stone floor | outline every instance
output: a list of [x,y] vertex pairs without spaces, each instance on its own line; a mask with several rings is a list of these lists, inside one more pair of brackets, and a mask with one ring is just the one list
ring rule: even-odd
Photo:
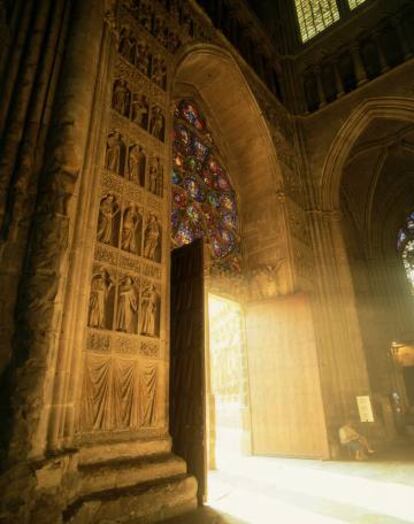
[[209,473],[209,496],[208,505],[189,515],[171,520],[167,524],[337,524],[342,523],[367,524],[395,524],[414,523],[414,444],[406,444],[391,452],[379,454],[368,462],[361,463],[254,457],[245,458],[240,461],[226,464],[222,470]]

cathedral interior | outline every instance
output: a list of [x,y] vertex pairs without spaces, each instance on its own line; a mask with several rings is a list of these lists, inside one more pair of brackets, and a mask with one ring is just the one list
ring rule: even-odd
[[[0,0],[0,524],[140,524],[154,522],[186,523],[293,524],[401,524],[414,522],[414,299],[414,9],[413,0]],[[357,461],[338,431],[348,423],[374,447],[374,455]]]

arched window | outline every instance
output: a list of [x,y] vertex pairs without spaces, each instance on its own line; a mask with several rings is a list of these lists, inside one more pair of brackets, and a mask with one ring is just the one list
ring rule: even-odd
[[411,285],[411,291],[414,296],[414,212],[412,212],[407,219],[405,226],[400,229],[397,240],[397,248],[400,253],[407,277]]
[[366,0],[348,0],[349,6],[351,10],[352,10],[363,4]]
[[335,22],[339,20],[340,16],[336,0],[295,0],[296,10],[302,41],[304,43],[314,37]]
[[220,158],[220,154],[208,128],[207,122],[194,100],[183,100],[177,105],[174,116],[172,191],[172,245],[178,247],[189,243],[198,238],[205,238],[209,246],[213,265],[218,268],[225,269],[240,270],[241,261],[237,201],[231,182]]

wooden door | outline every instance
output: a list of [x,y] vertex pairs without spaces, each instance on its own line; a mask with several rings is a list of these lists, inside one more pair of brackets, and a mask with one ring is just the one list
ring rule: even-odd
[[172,252],[171,279],[171,339],[170,368],[170,432],[173,439],[173,451],[186,460],[189,472],[198,479],[198,497],[200,505],[204,500],[206,493],[206,477],[207,473],[206,456],[206,415],[204,325],[203,242],[199,240]]

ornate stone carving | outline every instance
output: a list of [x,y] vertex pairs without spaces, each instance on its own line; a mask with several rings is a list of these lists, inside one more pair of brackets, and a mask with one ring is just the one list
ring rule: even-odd
[[136,255],[140,255],[141,251],[142,227],[142,213],[134,203],[130,203],[123,213],[121,240],[121,248],[126,251],[128,251]]
[[137,355],[138,351],[139,343],[136,337],[122,336],[117,336],[114,339],[113,347],[114,345],[114,351],[117,353],[133,355]]
[[152,342],[142,341],[140,347],[140,354],[146,357],[158,357],[159,355],[159,346],[156,342]]
[[153,59],[151,79],[155,84],[164,90],[166,90],[167,84],[167,67],[164,61],[160,55],[156,55]]
[[129,256],[125,255],[121,255],[119,258],[119,266],[120,268],[128,271],[132,271],[139,274],[141,266],[137,259],[134,257]]
[[157,138],[161,141],[164,141],[165,131],[165,118],[163,114],[162,109],[158,106],[153,106],[151,113],[150,128],[149,130],[152,135]]
[[108,136],[107,142],[106,157],[106,168],[110,171],[117,174],[122,176],[124,172],[125,144],[120,133],[116,131],[111,131]]
[[161,227],[158,219],[156,215],[150,214],[148,217],[144,237],[144,257],[156,262],[161,262]]
[[127,117],[129,116],[131,100],[131,93],[129,89],[126,81],[122,79],[117,79],[114,83],[112,102],[112,108],[116,111],[121,115]]
[[131,113],[132,121],[140,126],[144,129],[148,129],[149,108],[149,104],[147,99],[145,95],[134,94],[132,100],[132,111]]
[[141,292],[140,329],[140,334],[145,336],[154,337],[158,337],[160,330],[160,296],[155,285],[152,283],[145,283]]
[[102,262],[108,263],[112,265],[116,266],[118,259],[118,255],[117,251],[103,245],[97,245],[95,249],[95,260]]
[[111,347],[110,338],[109,336],[91,331],[87,333],[86,349],[89,351],[99,352],[106,353],[110,352]]
[[133,181],[142,187],[146,186],[145,185],[146,157],[146,155],[142,147],[138,145],[134,145],[130,147],[128,157],[128,175],[130,180]]
[[115,323],[115,330],[128,333],[137,333],[138,321],[138,308],[139,284],[138,279],[135,279],[128,275],[120,279],[117,295],[117,303]]
[[100,204],[97,235],[97,238],[100,242],[116,246],[118,243],[119,221],[120,207],[114,194],[110,192],[105,195]]
[[153,157],[150,165],[148,179],[148,190],[152,193],[158,196],[163,197],[163,183],[164,175],[163,168],[160,161],[159,157]]
[[159,280],[161,279],[161,269],[159,266],[150,264],[145,262],[142,266],[142,274],[147,277]]
[[111,315],[113,308],[113,297],[111,291],[114,287],[115,282],[110,272],[103,268],[98,268],[92,276],[91,289],[89,302],[88,325],[90,327],[103,329],[105,328],[110,329],[111,325]]

